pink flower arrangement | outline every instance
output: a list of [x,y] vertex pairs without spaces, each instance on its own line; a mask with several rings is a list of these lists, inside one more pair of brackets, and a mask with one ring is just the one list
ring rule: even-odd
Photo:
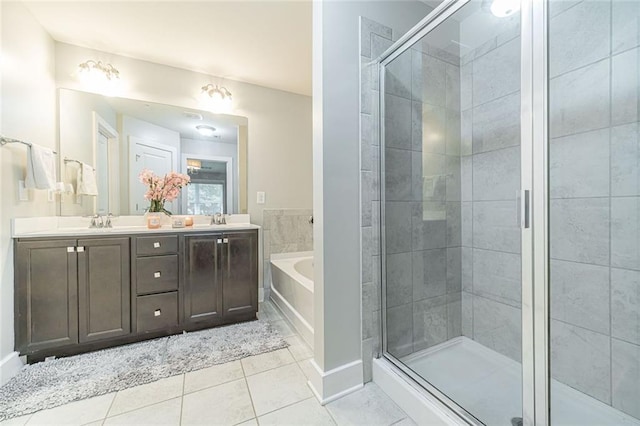
[[171,172],[162,177],[156,175],[148,169],[143,169],[139,175],[140,182],[147,186],[148,190],[145,194],[145,199],[151,202],[148,212],[162,212],[171,215],[171,212],[167,211],[164,207],[165,202],[170,202],[175,200],[180,194],[180,189],[190,183],[190,176],[175,172]]

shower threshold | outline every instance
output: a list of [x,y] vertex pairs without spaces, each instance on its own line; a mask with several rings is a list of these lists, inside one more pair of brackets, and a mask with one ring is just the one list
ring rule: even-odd
[[[458,337],[428,349],[403,357],[402,362],[485,424],[511,426],[512,419],[522,417],[522,402],[521,391],[522,383],[521,364],[466,337]],[[551,414],[552,424],[561,425],[601,426],[606,425],[633,425],[640,426],[640,421],[571,387],[552,379],[551,406]]]

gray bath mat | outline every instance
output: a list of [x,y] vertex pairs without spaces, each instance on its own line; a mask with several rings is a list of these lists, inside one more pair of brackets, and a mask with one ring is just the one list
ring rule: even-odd
[[279,334],[268,322],[260,320],[162,338],[25,366],[16,377],[0,388],[0,421],[44,409],[56,407],[70,402],[109,393],[176,375],[287,347],[288,345]]

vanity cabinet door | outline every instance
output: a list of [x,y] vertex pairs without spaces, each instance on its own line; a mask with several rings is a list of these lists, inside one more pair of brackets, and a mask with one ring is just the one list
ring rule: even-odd
[[78,343],[77,254],[75,250],[76,240],[52,240],[50,241],[16,241],[15,246],[15,315],[16,349],[22,354],[28,354],[45,349]]
[[130,305],[130,247],[129,238],[101,238],[99,239],[83,239],[78,241],[77,253],[78,257],[78,281],[79,341],[83,343],[131,334]]
[[258,304],[258,298],[257,241],[257,234],[254,230],[250,232],[241,232],[224,235],[223,262],[223,316],[232,316],[257,312]]
[[185,282],[183,299],[184,307],[184,319],[186,323],[195,323],[215,321],[221,317],[222,310],[221,259],[222,235],[206,235],[185,236]]

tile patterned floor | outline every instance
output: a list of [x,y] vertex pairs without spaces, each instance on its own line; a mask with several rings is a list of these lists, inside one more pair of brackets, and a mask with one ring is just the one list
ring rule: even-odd
[[369,384],[359,391],[346,396],[325,406],[319,404],[307,384],[313,352],[281,316],[278,310],[269,302],[260,305],[259,318],[270,320],[291,345],[287,348],[177,376],[110,394],[71,403],[0,423],[0,426],[67,425],[288,425],[416,425],[413,421],[374,384]]

